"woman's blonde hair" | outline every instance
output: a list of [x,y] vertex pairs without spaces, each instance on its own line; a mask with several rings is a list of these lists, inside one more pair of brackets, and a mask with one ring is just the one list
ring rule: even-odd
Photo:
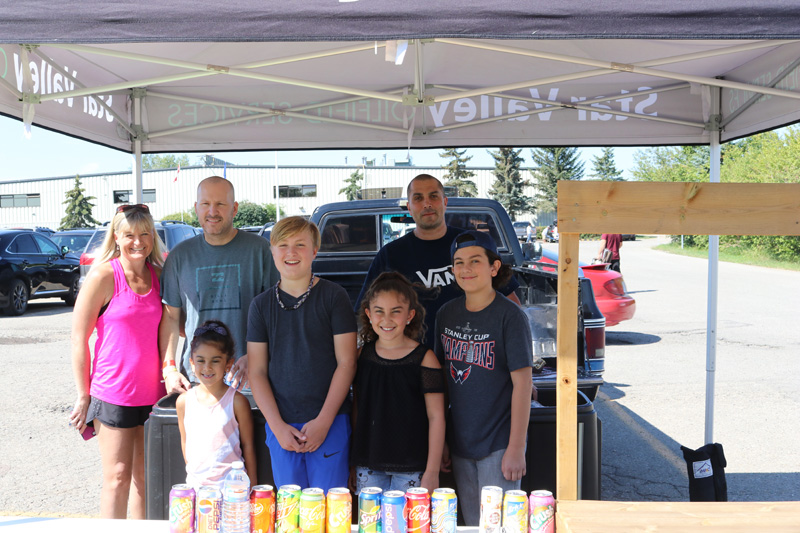
[[146,231],[153,236],[153,248],[147,259],[153,265],[161,267],[164,261],[163,254],[165,247],[155,229],[153,218],[149,213],[140,208],[133,208],[125,211],[116,213],[109,224],[97,258],[93,261],[93,266],[105,263],[119,256],[120,253],[113,235],[127,228]]
[[309,231],[314,249],[319,250],[321,243],[320,233],[318,227],[313,223],[300,216],[291,216],[280,220],[272,228],[270,236],[270,243],[274,245],[285,239],[295,236],[305,230]]

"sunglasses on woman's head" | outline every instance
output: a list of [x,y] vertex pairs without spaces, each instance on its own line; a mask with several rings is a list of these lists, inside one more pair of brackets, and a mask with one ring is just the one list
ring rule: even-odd
[[123,204],[118,207],[116,211],[118,213],[124,213],[128,211],[138,209],[146,213],[149,213],[149,207],[145,204]]

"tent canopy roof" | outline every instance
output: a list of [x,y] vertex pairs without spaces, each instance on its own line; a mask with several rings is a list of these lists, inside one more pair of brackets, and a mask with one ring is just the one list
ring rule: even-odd
[[605,0],[601,2],[520,0],[437,2],[380,0],[277,2],[245,0],[229,6],[218,2],[73,0],[52,3],[40,0],[0,7],[0,54],[0,113],[128,152],[139,140],[143,152],[350,148],[438,148],[451,146],[638,145],[709,143],[709,130],[719,126],[725,141],[800,121],[800,61],[800,14],[793,0],[736,1],[732,0]]
[[792,0],[691,0],[606,0],[590,2],[583,0],[493,0],[461,0],[448,2],[379,0],[304,0],[300,2],[249,0],[227,3],[214,0],[144,0],[62,0],[58,2],[33,0],[7,4],[0,9],[0,42],[17,43],[38,42],[107,43],[164,42],[319,41],[415,39],[441,37],[510,39],[788,39],[800,37],[796,2]]

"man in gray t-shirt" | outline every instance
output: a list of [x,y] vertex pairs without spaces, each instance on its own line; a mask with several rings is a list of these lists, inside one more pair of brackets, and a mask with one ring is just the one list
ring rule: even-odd
[[[246,332],[248,311],[253,298],[278,282],[279,276],[274,266],[268,242],[261,237],[236,230],[231,224],[239,206],[235,201],[233,186],[224,178],[213,176],[199,183],[195,211],[205,233],[181,243],[170,252],[163,268],[161,282],[161,295],[164,306],[159,332],[159,346],[164,365],[164,378],[168,393],[187,390],[191,381],[195,381],[189,361],[189,345],[196,328],[208,319],[223,321],[233,333],[236,362],[232,370],[234,385],[247,382]],[[183,353],[176,357],[180,332],[183,328],[186,338]]]

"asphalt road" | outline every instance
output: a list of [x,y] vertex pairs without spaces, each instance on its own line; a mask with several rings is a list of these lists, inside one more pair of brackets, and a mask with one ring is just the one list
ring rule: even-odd
[[[595,404],[602,423],[602,498],[608,500],[688,501],[688,482],[680,444],[694,449],[704,444],[707,261],[675,256],[651,250],[656,238],[624,243],[622,250],[622,268],[628,288],[638,302],[635,318],[607,330],[606,382]],[[729,499],[743,501],[800,500],[800,390],[798,352],[800,337],[796,323],[800,312],[800,273],[721,263],[720,278],[714,440],[725,446]],[[96,439],[85,442],[67,426],[67,417],[75,398],[69,358],[71,309],[58,300],[33,301],[23,317],[0,316],[0,359],[4,364],[3,394],[0,403],[0,513],[70,516],[99,516],[100,464]],[[588,261],[596,252],[597,242],[581,243],[581,257]]]

